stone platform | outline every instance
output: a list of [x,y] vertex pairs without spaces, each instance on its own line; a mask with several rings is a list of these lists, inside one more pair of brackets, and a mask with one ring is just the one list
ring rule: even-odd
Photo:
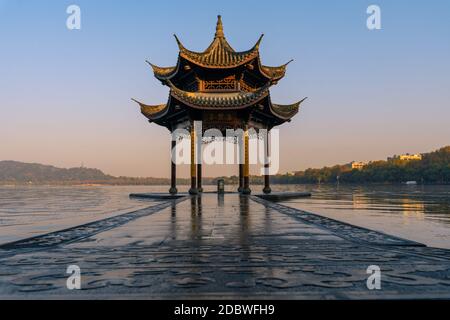
[[309,192],[275,192],[277,193],[263,194],[257,194],[256,196],[266,200],[277,202],[282,201],[297,199],[311,197],[312,194]]
[[173,200],[182,198],[188,196],[188,194],[186,193],[175,194],[161,193],[131,193],[133,194],[129,194],[130,198],[142,199],[159,200]]
[[[200,196],[161,201],[148,208],[65,230],[0,246],[0,298],[35,298],[50,299],[71,298],[106,299],[110,298],[143,299],[245,299],[249,298],[300,299],[420,299],[450,298],[450,251],[425,247],[418,243],[350,225],[275,203],[253,196],[204,194]],[[68,290],[66,286],[68,265],[77,265],[81,268],[82,290]],[[368,275],[366,271],[371,264],[381,267],[381,290],[368,290],[366,283]]]

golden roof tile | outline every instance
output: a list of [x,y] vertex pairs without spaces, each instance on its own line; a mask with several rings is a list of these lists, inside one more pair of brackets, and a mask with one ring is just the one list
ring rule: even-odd
[[305,98],[300,101],[293,104],[285,105],[275,104],[271,104],[271,110],[273,114],[282,119],[289,119],[296,115],[298,113],[300,105],[308,98]]
[[263,36],[262,35],[255,45],[249,50],[241,52],[236,52],[227,41],[223,32],[223,26],[221,16],[218,16],[218,20],[216,28],[216,33],[213,41],[204,52],[197,52],[186,49],[176,35],[175,35],[180,51],[180,56],[193,63],[204,67],[225,68],[231,68],[239,66],[246,63],[259,56],[259,46]]
[[190,107],[204,109],[242,109],[258,102],[268,96],[270,85],[267,85],[253,92],[245,92],[241,91],[237,92],[217,93],[191,92],[184,91],[176,87],[169,83],[171,87],[171,96],[179,100]]
[[132,100],[140,105],[141,109],[141,113],[150,120],[154,120],[161,117],[162,116],[168,111],[168,107],[167,104],[153,105],[147,105],[138,101],[134,99],[132,99]]

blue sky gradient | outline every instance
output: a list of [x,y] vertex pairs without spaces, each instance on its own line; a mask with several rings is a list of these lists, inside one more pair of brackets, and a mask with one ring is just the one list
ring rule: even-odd
[[[202,1],[105,1],[0,0],[0,160],[14,160],[45,163],[66,167],[84,165],[98,168],[115,175],[144,176],[169,176],[169,134],[166,129],[148,124],[130,98],[136,98],[150,104],[166,103],[169,91],[155,79],[145,60],[165,67],[176,64],[178,49],[172,34],[176,33],[188,49],[200,51],[206,48],[213,38],[217,14],[222,14],[226,38],[237,51],[252,48],[261,33],[266,34],[260,49],[264,65],[279,65],[293,59],[286,76],[272,91],[272,99],[277,103],[291,103],[306,96],[310,97],[300,113],[292,122],[281,127],[281,172],[361,160],[383,159],[395,153],[424,152],[450,144],[450,1],[429,1],[233,1],[220,2]],[[382,30],[370,31],[366,28],[366,9],[371,4],[380,5],[382,15]],[[80,5],[82,13],[82,29],[70,31],[66,27],[66,8],[71,4]],[[236,173],[237,168],[212,166],[204,170],[207,176]],[[187,176],[188,170],[183,166],[181,176]]]

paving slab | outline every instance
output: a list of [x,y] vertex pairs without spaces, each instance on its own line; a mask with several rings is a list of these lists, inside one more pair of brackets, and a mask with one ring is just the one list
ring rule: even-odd
[[[415,242],[354,226],[268,201],[254,196],[204,194],[199,196],[163,201],[148,208],[97,222],[89,226],[79,226],[51,234],[0,247],[0,298],[39,299],[114,299],[118,298],[133,299],[396,299],[450,299],[450,250],[429,248]],[[81,270],[82,290],[70,290],[65,286],[68,276],[66,272],[69,265],[78,265]],[[381,290],[369,290],[366,284],[368,276],[367,267],[377,265],[381,270]]]

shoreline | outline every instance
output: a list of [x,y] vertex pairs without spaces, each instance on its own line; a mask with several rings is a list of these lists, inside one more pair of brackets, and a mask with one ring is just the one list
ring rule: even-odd
[[[165,183],[149,184],[111,183],[90,182],[86,183],[74,182],[50,182],[28,183],[15,183],[1,182],[0,180],[0,187],[34,186],[60,186],[83,187],[115,186],[141,186],[170,187],[170,182]],[[289,186],[296,185],[319,186],[340,186],[338,185],[347,186],[406,186],[410,187],[425,186],[450,186],[450,183],[424,183],[408,184],[405,182],[394,182],[396,183],[388,182],[382,183],[378,182],[350,183],[345,182],[335,183],[328,182],[324,183],[315,183],[302,182],[298,183],[272,183],[272,185]],[[203,186],[217,186],[217,183],[207,182],[203,182]],[[251,182],[252,185],[259,186],[265,185],[264,183],[258,182]],[[190,182],[176,184],[179,186],[190,186]],[[237,183],[224,183],[229,186],[237,186]]]

